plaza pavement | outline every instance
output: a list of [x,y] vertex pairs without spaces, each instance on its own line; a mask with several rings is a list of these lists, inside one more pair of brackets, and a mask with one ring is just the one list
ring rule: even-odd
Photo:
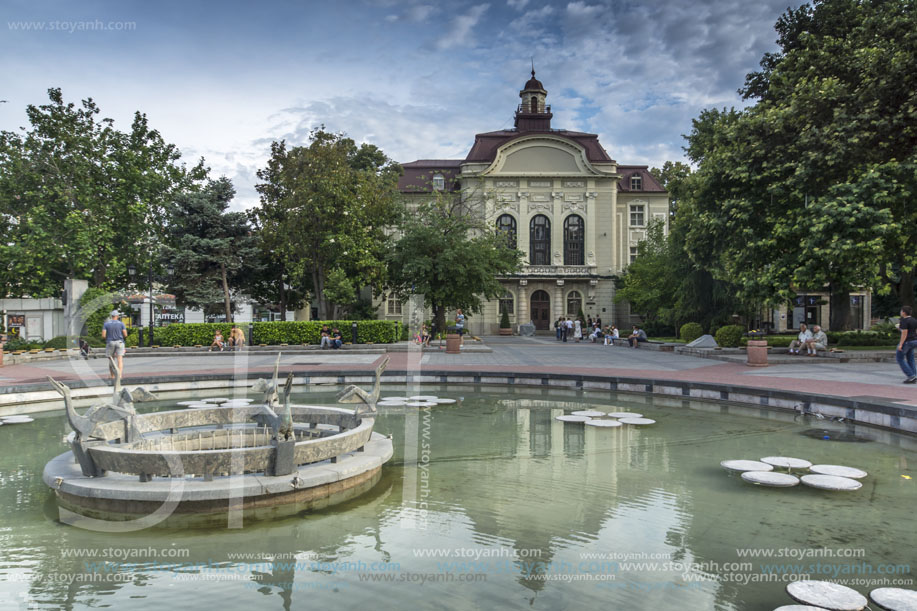
[[[813,362],[804,357],[791,364],[772,365],[766,368],[752,368],[740,363],[720,361],[666,352],[603,346],[589,343],[558,342],[552,337],[488,337],[482,338],[491,352],[471,352],[454,355],[435,349],[422,352],[391,352],[388,371],[421,371],[425,369],[503,373],[546,373],[583,374],[715,383],[895,402],[900,405],[917,406],[917,385],[902,385],[903,376],[895,363],[852,362]],[[128,356],[125,360],[125,383],[140,383],[144,377],[194,374],[263,373],[272,371],[276,355],[270,353],[244,352],[231,354]],[[108,377],[105,359],[41,361],[41,362],[0,367],[0,387],[47,385],[46,377],[50,375],[62,381]],[[316,351],[285,354],[282,361],[283,371],[320,373],[324,371],[349,372],[372,371],[382,355],[343,351]]]

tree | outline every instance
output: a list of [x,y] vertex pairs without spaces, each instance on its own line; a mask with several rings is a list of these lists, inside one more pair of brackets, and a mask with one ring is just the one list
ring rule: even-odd
[[235,192],[228,178],[212,179],[202,190],[187,193],[177,199],[168,244],[168,257],[176,269],[172,284],[178,303],[202,309],[221,302],[227,321],[232,321],[231,290],[242,283],[238,280],[249,273],[246,269],[250,262],[257,260],[259,246],[252,233],[246,213],[227,211]]
[[654,222],[649,229],[647,239],[638,246],[638,256],[617,282],[616,302],[629,301],[633,311],[641,315],[647,322],[677,328],[686,322],[698,322],[706,329],[731,321],[733,312],[749,310],[736,299],[736,289],[728,282],[714,278],[705,266],[710,260],[695,260],[688,256],[687,234],[693,211],[691,204],[691,189],[692,171],[686,163],[666,161],[661,170],[654,167],[650,172],[669,190],[672,216],[668,236],[664,231],[664,224]]
[[[917,208],[913,196],[917,187],[917,122],[913,121],[917,102],[917,75],[912,67],[917,63],[917,12],[911,0],[818,0],[781,15],[776,25],[780,50],[763,58],[760,71],[749,74],[742,92],[746,98],[757,100],[753,114],[767,116],[778,129],[765,141],[774,157],[792,164],[773,188],[799,203],[816,201],[823,211],[842,190],[865,204],[873,212],[863,211],[858,221],[870,223],[870,236],[881,236],[884,248],[876,249],[871,241],[863,246],[862,258],[872,257],[867,267],[876,266],[898,292],[901,303],[913,303],[913,281],[917,259]],[[832,308],[832,328],[846,327],[849,303],[844,280],[824,277],[832,286],[837,308]],[[843,240],[857,240],[856,234],[844,231]],[[883,227],[886,217],[882,210],[891,214],[891,225]],[[821,255],[810,246],[804,255]],[[864,275],[872,281],[871,271]]]
[[917,105],[917,81],[912,69],[917,59],[913,33],[917,28],[917,14],[908,0],[818,0],[786,13],[777,21],[779,52],[764,56],[761,71],[748,75],[742,94],[756,103],[743,111],[705,111],[695,122],[686,151],[699,168],[692,179],[692,211],[687,245],[693,260],[703,262],[716,277],[735,283],[744,301],[775,303],[790,299],[797,289],[831,290],[831,328],[841,330],[849,327],[849,293],[853,288],[880,286],[897,272],[902,303],[913,299],[912,280],[917,258],[917,208],[912,200],[917,184],[915,147],[917,128],[912,116]]
[[202,161],[190,170],[179,162],[180,152],[149,127],[145,114],[136,113],[129,134],[116,130],[112,119],[98,119],[100,110],[92,99],[84,99],[80,107],[64,102],[61,89],[49,89],[49,104],[26,107],[31,128],[23,133],[0,132],[0,234],[4,238],[0,247],[0,290],[3,294],[44,296],[58,293],[65,277],[88,278],[95,287],[112,288],[123,285],[127,279],[125,262],[138,244],[152,244],[167,221],[170,200],[177,192],[191,187],[206,174]]
[[686,182],[692,172],[691,168],[689,165],[679,161],[674,162],[670,161],[666,161],[661,168],[651,168],[650,173],[658,180],[669,193],[669,211],[671,216],[677,214],[678,202],[685,196]]
[[389,286],[396,295],[404,298],[414,293],[423,294],[426,306],[432,308],[435,327],[440,331],[446,328],[445,311],[460,308],[468,312],[480,312],[484,301],[502,296],[505,290],[496,277],[515,273],[520,268],[523,253],[508,246],[506,239],[480,220],[476,213],[459,197],[439,194],[434,201],[420,205],[408,214],[402,228],[401,236],[394,245],[388,260]]
[[[295,276],[303,275],[308,278],[309,290],[322,319],[332,318],[346,305],[352,303],[356,290],[363,286],[379,286],[385,281],[384,258],[390,242],[389,228],[397,221],[401,209],[396,185],[402,169],[375,146],[366,144],[357,147],[354,141],[340,134],[332,134],[321,128],[312,131],[309,146],[288,148],[283,141],[273,143],[267,167],[258,171],[258,176],[263,182],[255,186],[261,195],[261,203],[253,212],[269,246]],[[349,279],[354,291],[349,291],[341,278]]]

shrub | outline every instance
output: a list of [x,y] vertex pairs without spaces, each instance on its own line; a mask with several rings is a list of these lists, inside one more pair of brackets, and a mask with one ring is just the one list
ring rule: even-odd
[[[279,321],[275,322],[254,322],[252,343],[272,345],[287,344],[293,345],[308,344],[320,344],[320,328],[325,324],[332,328],[337,327],[348,342],[351,337],[351,325],[353,321]],[[217,329],[221,330],[224,338],[228,338],[233,323],[177,323],[155,330],[156,343],[163,346],[171,346],[175,345],[190,346],[198,345],[209,346]],[[400,321],[358,320],[357,343],[395,343],[402,337],[402,325]],[[240,328],[247,334],[247,323],[239,323]]]
[[[648,337],[674,337],[676,332],[675,326],[667,325],[657,321],[646,321],[639,327],[644,330]],[[629,331],[626,335],[630,335]]]
[[510,329],[511,326],[507,310],[504,308],[502,311],[499,327],[501,329]]
[[698,323],[694,322],[690,322],[685,324],[680,328],[679,337],[687,343],[689,343],[697,339],[703,335],[703,327]]
[[[863,331],[848,331],[844,332],[827,332],[828,340],[830,345],[839,346],[896,346],[899,336],[897,335],[892,336],[885,332]],[[897,328],[894,333],[898,333]]]
[[3,347],[4,351],[12,352],[19,350],[30,350],[30,341],[16,337],[12,337],[7,341],[5,342]]
[[93,348],[105,348],[105,341],[98,337],[85,336],[80,339],[84,340]]
[[743,327],[739,325],[727,325],[720,328],[716,331],[715,338],[718,345],[722,347],[737,347],[741,344],[745,331]]
[[64,349],[71,347],[75,348],[79,347],[77,342],[75,339],[72,345],[68,342],[68,338],[65,336],[58,336],[49,340],[43,344],[43,348]]

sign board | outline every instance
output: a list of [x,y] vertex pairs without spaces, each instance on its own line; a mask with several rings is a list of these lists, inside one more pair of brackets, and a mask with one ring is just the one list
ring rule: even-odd
[[184,312],[185,311],[173,308],[162,307],[155,311],[155,320],[157,326],[165,326],[174,323],[185,323],[185,317]]
[[7,326],[11,328],[14,327],[24,327],[26,324],[26,318],[24,314],[11,314],[7,316]]

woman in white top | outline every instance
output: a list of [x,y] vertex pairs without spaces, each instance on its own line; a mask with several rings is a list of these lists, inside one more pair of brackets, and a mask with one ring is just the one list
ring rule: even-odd
[[577,342],[581,341],[582,337],[582,328],[581,321],[577,318],[574,322],[574,338]]
[[605,335],[605,345],[614,345],[615,340],[619,338],[619,331],[613,324],[611,328]]

